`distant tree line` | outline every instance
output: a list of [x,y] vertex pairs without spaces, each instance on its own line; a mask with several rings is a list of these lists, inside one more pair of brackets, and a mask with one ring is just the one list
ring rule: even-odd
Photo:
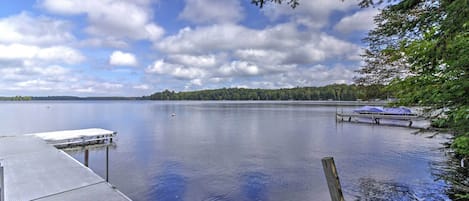
[[96,100],[334,100],[353,101],[359,99],[363,100],[386,99],[393,96],[387,90],[386,86],[377,84],[371,85],[356,85],[335,84],[319,87],[304,87],[273,89],[259,89],[237,88],[226,88],[194,91],[182,92],[178,92],[167,90],[161,91],[148,96],[138,97],[89,97],[67,96],[26,96],[0,97],[0,101],[40,101],[63,100],[73,101]]
[[87,97],[67,96],[19,96],[16,96],[12,97],[0,97],[0,101],[39,101],[60,100],[68,100],[72,101],[77,100],[77,101],[84,100],[140,100],[143,98],[139,97]]
[[86,97],[68,96],[47,96],[43,97],[32,97],[32,100],[138,100],[142,98],[136,97],[112,97],[114,96],[106,97]]
[[0,101],[27,101],[32,100],[32,97],[30,96],[15,96],[13,97],[0,97]]
[[258,89],[236,88],[227,88],[195,91],[183,92],[176,92],[167,90],[155,93],[149,96],[144,96],[143,99],[150,100],[336,100],[351,101],[359,99],[365,100],[376,99],[385,99],[389,97],[389,95],[383,85],[374,85],[364,86],[340,84],[334,84],[321,87],[303,87],[274,89]]

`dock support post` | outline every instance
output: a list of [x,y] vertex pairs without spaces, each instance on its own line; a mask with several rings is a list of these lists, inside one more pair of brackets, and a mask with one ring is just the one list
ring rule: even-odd
[[0,162],[0,201],[5,201],[5,194],[4,179],[4,168],[1,164]]
[[106,146],[106,182],[109,182],[109,146]]
[[88,163],[89,159],[89,150],[87,149],[85,149],[84,158],[84,165],[87,167],[89,167],[89,161]]
[[332,201],[344,201],[344,198],[342,193],[342,189],[340,183],[339,178],[334,161],[335,160],[331,157],[326,157],[322,159],[322,163],[325,175],[331,198]]

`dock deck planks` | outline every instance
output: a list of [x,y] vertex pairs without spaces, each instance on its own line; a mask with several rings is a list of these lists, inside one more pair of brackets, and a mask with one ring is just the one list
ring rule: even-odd
[[128,201],[130,199],[109,184],[102,178],[64,152],[56,148],[49,144],[44,140],[34,135],[23,135],[19,136],[14,136],[0,137],[0,162],[3,167],[4,191],[5,201],[28,200],[83,200],[88,197],[94,200]]

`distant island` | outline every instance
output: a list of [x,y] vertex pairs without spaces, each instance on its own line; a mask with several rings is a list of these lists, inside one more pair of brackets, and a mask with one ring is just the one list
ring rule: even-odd
[[260,89],[238,88],[227,88],[204,90],[178,92],[167,90],[154,93],[148,96],[136,97],[88,97],[66,96],[26,96],[0,97],[0,101],[30,101],[61,100],[79,101],[88,100],[338,100],[345,101],[387,99],[391,94],[386,89],[385,85],[369,85],[369,86],[338,84],[316,87],[303,87],[272,89]]

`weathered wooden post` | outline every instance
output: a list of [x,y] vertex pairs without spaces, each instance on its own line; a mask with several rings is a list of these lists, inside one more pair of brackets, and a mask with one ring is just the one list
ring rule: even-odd
[[88,164],[89,158],[89,150],[87,149],[85,149],[84,158],[84,164],[87,168],[89,166],[89,162]]
[[5,201],[5,196],[4,198],[5,194],[4,189],[5,189],[4,184],[4,168],[0,162],[0,201]]
[[109,146],[106,146],[106,182],[109,182]]
[[322,163],[325,175],[331,198],[332,201],[344,201],[342,190],[340,183],[339,178],[333,157],[326,157],[322,159]]

